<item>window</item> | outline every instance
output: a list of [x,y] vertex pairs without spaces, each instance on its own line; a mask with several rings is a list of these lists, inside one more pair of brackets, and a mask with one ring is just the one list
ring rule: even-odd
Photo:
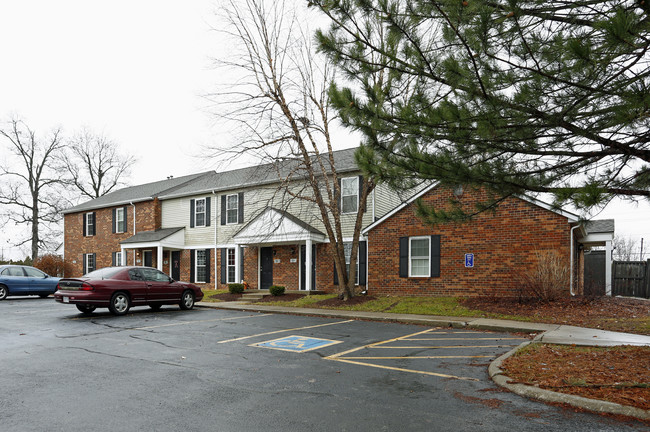
[[206,226],[206,199],[205,198],[201,199],[195,199],[195,216],[196,226]]
[[236,281],[235,249],[231,248],[227,250],[227,283],[235,283]]
[[9,267],[4,270],[3,269],[2,275],[4,276],[25,277],[25,275],[22,269],[22,267]]
[[226,224],[238,224],[238,213],[239,203],[237,194],[233,194],[231,195],[227,195],[226,202]]
[[29,267],[23,267],[24,270],[27,276],[28,277],[43,278],[47,276],[45,273],[35,268]]
[[358,208],[359,192],[359,177],[350,177],[341,179],[341,213],[353,213],[357,212]]
[[121,266],[125,265],[122,258],[122,252],[113,252],[113,260],[112,265],[115,266]]
[[96,266],[95,259],[95,254],[86,254],[85,257],[85,273],[89,273],[95,270],[95,264]]
[[206,250],[196,250],[195,275],[195,282],[200,283],[207,283],[207,274],[206,267],[207,263],[206,254]]
[[84,216],[84,236],[94,236],[95,234],[95,214],[96,213],[92,212],[90,213],[86,213]]
[[430,277],[430,271],[431,267],[430,262],[430,252],[431,250],[429,237],[413,237],[409,239],[409,276],[414,277]]
[[[346,268],[348,275],[350,274],[350,265],[352,250],[352,243],[344,243],[344,249]],[[359,264],[360,258],[359,253],[358,253],[356,265],[355,281],[355,285],[359,285]]]
[[117,208],[115,212],[116,222],[116,233],[122,233],[126,232],[125,210],[123,207],[121,208]]

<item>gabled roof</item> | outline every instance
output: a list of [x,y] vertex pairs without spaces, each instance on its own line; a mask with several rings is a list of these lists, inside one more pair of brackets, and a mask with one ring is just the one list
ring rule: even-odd
[[120,242],[122,244],[140,243],[151,242],[158,242],[179,231],[185,229],[182,227],[178,227],[176,228],[169,228],[159,229],[152,231],[146,231],[140,232]]
[[[419,198],[440,185],[440,182],[432,182],[429,186],[425,187],[410,198],[393,209],[379,219],[362,230],[362,234],[366,234],[380,224],[395,214],[411,204]],[[534,198],[521,195],[515,197],[523,200],[552,212],[558,214],[567,218],[569,222],[575,222],[579,221],[579,216],[570,212],[560,209],[555,208],[549,204]]]
[[324,241],[327,237],[322,232],[296,217],[285,211],[269,207],[253,219],[247,224],[237,233],[233,237],[236,243],[241,244],[278,244],[295,242],[310,239],[320,242]]
[[207,172],[195,174],[139,185],[123,188],[100,197],[83,203],[65,210],[61,213],[66,214],[102,208],[152,200],[164,193],[169,193],[190,183],[215,173],[212,171]]
[[614,233],[615,229],[615,219],[605,219],[603,220],[592,220],[585,223],[585,230],[587,234],[606,233]]
[[[300,168],[301,162],[298,158],[294,159],[288,158],[280,162],[263,164],[256,166],[221,172],[213,172],[174,190],[165,192],[159,196],[160,200],[200,194],[204,194],[254,186],[276,183],[282,178],[290,177],[297,179],[305,176]],[[333,151],[334,162],[337,172],[343,173],[358,170],[354,155],[357,148]]]

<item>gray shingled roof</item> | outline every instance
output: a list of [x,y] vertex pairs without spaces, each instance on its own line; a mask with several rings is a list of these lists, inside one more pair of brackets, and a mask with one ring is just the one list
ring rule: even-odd
[[[299,161],[295,159],[288,159],[280,163],[271,163],[223,172],[214,172],[186,184],[186,185],[160,195],[159,198],[165,199],[211,192],[228,190],[278,182],[278,178],[285,178],[295,171],[293,178],[298,178],[302,174],[299,168]],[[357,148],[333,151],[335,165],[338,172],[346,172],[358,170],[354,155]]]
[[191,182],[214,174],[214,171],[207,172],[189,175],[125,188],[115,191],[100,197],[83,203],[65,210],[61,213],[66,214],[126,204],[151,200],[159,196],[164,193],[170,193],[177,189],[185,186]]
[[183,227],[176,228],[172,228],[158,229],[154,231],[145,231],[137,233],[133,236],[119,243],[123,244],[142,243],[156,242],[160,241],[177,232],[183,229]]
[[615,229],[615,219],[606,219],[604,220],[594,220],[586,222],[585,227],[587,234],[600,233],[614,233]]

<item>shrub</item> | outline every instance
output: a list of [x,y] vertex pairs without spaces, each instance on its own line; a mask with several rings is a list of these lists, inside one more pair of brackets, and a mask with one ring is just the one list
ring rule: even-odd
[[239,294],[243,293],[244,289],[244,285],[239,283],[231,283],[233,284],[228,284],[228,289],[230,294]]
[[66,273],[68,265],[64,262],[63,258],[57,255],[49,254],[37,258],[37,259],[32,265],[37,268],[51,276],[58,277],[63,277]]
[[275,296],[279,296],[284,295],[285,291],[285,286],[273,285],[269,287],[269,291],[271,295]]
[[520,287],[520,298],[532,298],[547,302],[556,300],[562,297],[566,297],[569,292],[570,271],[569,266],[557,251],[547,251],[535,251],[537,262],[536,266],[527,272],[520,272],[516,277]]

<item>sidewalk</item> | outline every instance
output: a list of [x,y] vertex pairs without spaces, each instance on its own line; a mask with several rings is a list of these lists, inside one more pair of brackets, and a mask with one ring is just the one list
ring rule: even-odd
[[489,365],[489,375],[496,384],[520,395],[549,402],[565,403],[592,411],[630,416],[650,421],[650,411],[642,410],[637,408],[555,392],[521,384],[511,384],[509,378],[504,375],[500,367],[503,361],[528,344],[539,342],[555,344],[591,346],[605,346],[628,345],[650,346],[650,336],[623,333],[563,325],[549,324],[493,319],[464,317],[453,317],[338,310],[314,308],[297,308],[267,305],[250,304],[243,302],[197,302],[198,307],[256,312],[314,316],[333,318],[354,319],[458,328],[512,332],[539,333],[532,342],[525,343],[498,358]]

